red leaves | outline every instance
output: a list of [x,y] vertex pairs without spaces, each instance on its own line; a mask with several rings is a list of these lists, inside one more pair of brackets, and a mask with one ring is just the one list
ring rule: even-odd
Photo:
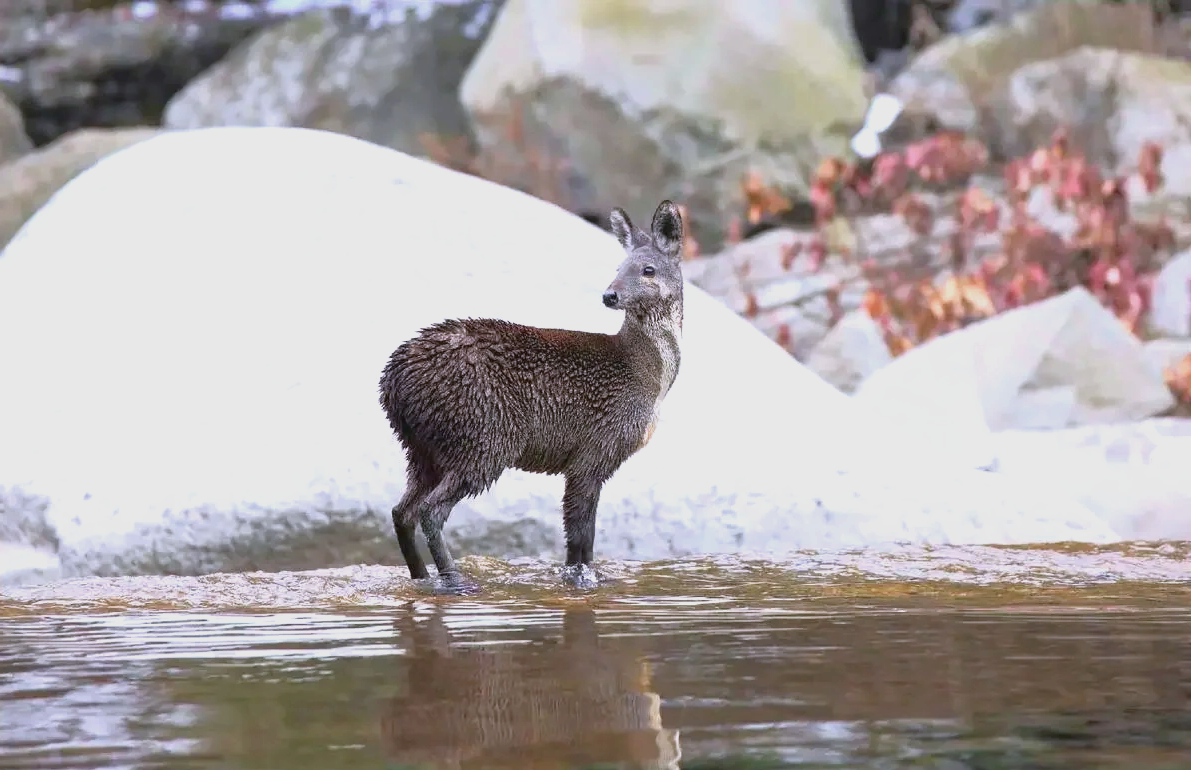
[[954,132],[944,132],[910,145],[903,151],[906,163],[923,182],[945,184],[958,178],[966,178],[987,164],[988,152],[981,143]]
[[[1002,167],[1007,201],[1000,203],[985,189],[966,186],[973,173],[986,167],[990,156],[981,143],[951,131],[910,144],[901,151],[880,153],[867,167],[828,157],[819,164],[807,195],[821,229],[859,204],[899,215],[920,242],[900,255],[854,255],[870,287],[862,305],[880,326],[895,355],[930,338],[1000,312],[1044,299],[1082,284],[1135,332],[1148,308],[1157,255],[1174,247],[1174,235],[1165,222],[1138,224],[1130,216],[1125,180],[1106,175],[1074,147],[1066,131],[1057,131],[1048,144]],[[1062,236],[1029,214],[1026,203],[1041,190],[1050,195],[1056,209],[1074,218],[1075,227]],[[1162,149],[1152,142],[1141,147],[1137,174],[1150,193],[1161,187]],[[820,270],[828,254],[824,236],[802,245],[783,248],[781,267],[788,271],[799,254],[809,255],[811,269]],[[750,221],[759,211],[772,207],[776,198],[753,177],[745,182]],[[940,267],[911,269],[915,254],[947,256],[953,273],[941,281],[933,277]],[[943,206],[927,201],[923,188],[945,196]],[[941,235],[934,236],[940,219],[949,221]],[[838,295],[830,312],[838,318]],[[984,256],[973,263],[979,244]],[[990,234],[997,248],[989,255]]]

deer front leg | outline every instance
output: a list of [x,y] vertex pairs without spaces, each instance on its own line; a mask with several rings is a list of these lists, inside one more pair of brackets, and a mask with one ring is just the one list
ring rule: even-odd
[[565,578],[579,587],[593,587],[597,581],[591,565],[593,559],[596,516],[602,483],[585,479],[578,475],[567,476],[563,500],[564,529],[567,547]]

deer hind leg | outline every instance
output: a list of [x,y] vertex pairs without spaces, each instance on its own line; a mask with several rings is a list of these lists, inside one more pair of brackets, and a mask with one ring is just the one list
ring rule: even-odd
[[431,464],[416,456],[408,457],[407,488],[402,500],[392,509],[392,518],[399,546],[412,579],[419,580],[429,576],[425,563],[417,548],[416,528],[427,497],[437,484],[437,474]]
[[456,504],[470,493],[471,489],[464,477],[456,472],[451,471],[444,474],[438,484],[427,497],[421,509],[421,527],[426,539],[428,548],[435,563],[440,577],[448,587],[460,590],[471,590],[474,586],[461,575],[450,552],[443,539],[442,528]]

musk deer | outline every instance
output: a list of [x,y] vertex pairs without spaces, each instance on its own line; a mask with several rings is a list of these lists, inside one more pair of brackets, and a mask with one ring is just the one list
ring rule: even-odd
[[412,579],[428,578],[426,566],[416,547],[415,529],[419,522],[441,579],[451,587],[466,589],[470,583],[460,575],[442,536],[442,528],[458,501],[484,492],[509,468],[566,477],[562,503],[568,579],[590,584],[597,506],[602,486],[629,457],[646,445],[652,437],[663,401],[675,380],[679,367],[683,309],[682,247],[684,226],[678,208],[667,199],[656,208],[649,233],[635,227],[623,209],[614,208],[610,215],[611,230],[627,254],[601,300],[608,308],[625,311],[623,323],[616,335],[532,327],[494,319],[448,319],[425,328],[392,352],[379,383],[381,405],[407,457],[407,490],[391,512],[398,543]]

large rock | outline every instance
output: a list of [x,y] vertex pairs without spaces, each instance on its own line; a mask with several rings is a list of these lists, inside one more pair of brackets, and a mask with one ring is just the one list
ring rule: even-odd
[[[106,158],[67,186],[27,224],[0,259],[0,501],[9,511],[44,505],[67,574],[299,568],[397,560],[388,511],[404,490],[403,457],[377,403],[377,380],[390,351],[423,325],[448,316],[501,316],[518,322],[612,332],[621,320],[598,301],[622,255],[611,236],[546,202],[343,135],[297,128],[215,128],[165,133]],[[769,551],[903,541],[936,542],[1109,541],[1116,535],[1084,507],[1035,487],[933,458],[922,463],[912,437],[882,435],[880,422],[860,426],[847,399],[710,296],[688,287],[682,368],[653,441],[605,486],[600,505],[598,556],[649,558],[722,551]],[[460,553],[559,555],[561,478],[509,472],[487,494],[458,505],[448,529]]]
[[643,0],[633,3],[598,0],[508,0],[462,83],[459,94],[475,124],[480,143],[497,151],[510,149],[511,133],[536,155],[567,161],[565,196],[572,209],[603,210],[614,204],[643,210],[662,197],[672,197],[687,205],[697,239],[706,246],[720,243],[726,212],[739,209],[739,184],[746,169],[758,172],[765,180],[796,192],[804,190],[821,153],[843,154],[866,112],[865,72],[844,3],[833,0],[701,2],[694,0]]
[[0,167],[0,247],[7,243],[28,219],[48,201],[64,185],[87,168],[109,154],[158,134],[161,130],[150,128],[128,128],[124,129],[83,129],[59,138],[50,144]]
[[438,5],[423,18],[411,12],[399,18],[374,22],[370,16],[348,7],[314,9],[264,31],[242,45],[190,83],[168,103],[164,117],[166,127],[189,128],[226,125],[299,126],[336,131],[414,154],[426,153],[424,134],[449,142],[471,136],[468,121],[457,96],[458,84],[481,44],[500,1],[496,0],[470,0],[460,3]]
[[1191,419],[1160,418],[1140,422],[1090,426],[1052,431],[1005,431],[994,436],[998,460],[998,471],[1040,484],[1064,488],[1099,515],[1124,539],[1191,541],[1191,486],[1187,472],[1191,465]]
[[152,11],[147,3],[111,2],[107,0],[63,0],[15,5],[7,0],[0,4],[0,79],[25,116],[27,134],[38,147],[82,127],[120,127],[159,125],[166,102],[188,82],[251,34],[277,20],[273,13],[191,13],[194,4],[172,3]]
[[1012,154],[1021,148],[1005,145],[1010,139],[1004,135],[1015,118],[1005,96],[1010,77],[1026,64],[1056,59],[1084,46],[1139,52],[1151,50],[1155,34],[1151,12],[1142,4],[1071,0],[1066,2],[1047,2],[1025,12],[1019,13],[1002,23],[978,27],[963,34],[946,36],[920,53],[891,83],[888,91],[901,100],[907,113],[929,116],[942,128],[960,130],[982,138],[998,150]]
[[1146,354],[1142,344],[1084,288],[1078,287],[1056,297],[997,315],[914,348],[865,379],[855,397],[875,407],[893,409],[908,416],[907,396],[912,393],[924,421],[933,414],[946,422],[962,420],[978,433],[981,424],[994,431],[1012,428],[1054,428],[1135,420],[1161,413],[1174,404],[1159,369]]

